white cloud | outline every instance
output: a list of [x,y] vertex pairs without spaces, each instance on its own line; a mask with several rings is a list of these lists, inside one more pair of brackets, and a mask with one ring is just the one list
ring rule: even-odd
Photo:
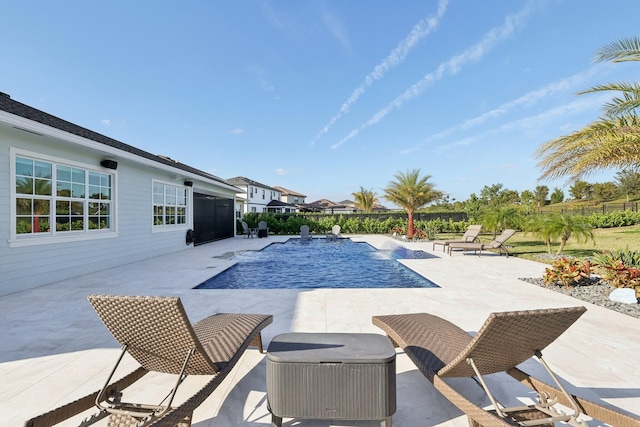
[[350,50],[350,42],[346,31],[343,24],[331,14],[326,11],[323,14],[323,20],[329,31],[339,42],[345,50]]
[[271,84],[268,78],[268,73],[263,67],[255,65],[257,66],[250,67],[249,71],[257,78],[260,84],[262,90],[266,92],[271,92],[275,91],[275,87]]
[[110,119],[102,119],[101,122],[104,126],[105,125],[109,126],[111,122]]
[[231,130],[230,129],[229,133],[236,134],[240,134],[244,133],[244,130],[241,128],[235,128]]
[[351,131],[348,135],[332,146],[335,150],[354,137],[365,128],[376,124],[392,111],[401,107],[406,102],[418,96],[434,83],[442,78],[446,74],[455,75],[468,63],[479,61],[500,42],[508,38],[525,23],[533,8],[533,0],[531,0],[517,13],[506,17],[502,26],[493,28],[477,43],[469,48],[461,54],[454,56],[447,61],[439,65],[436,70],[427,74],[419,81],[412,86],[385,107],[377,112],[373,117],[359,127]]
[[438,8],[437,14],[421,20],[413,28],[407,37],[400,42],[389,54],[385,59],[375,66],[373,70],[365,78],[363,83],[355,89],[347,100],[342,105],[338,114],[334,115],[324,127],[323,127],[310,144],[312,147],[323,134],[327,133],[331,126],[344,115],[348,113],[352,105],[366,92],[366,88],[371,86],[374,82],[383,78],[389,70],[401,64],[406,58],[419,41],[438,28],[440,20],[446,10],[449,0],[440,0]]
[[[540,88],[529,92],[515,99],[505,103],[491,110],[471,119],[466,120],[462,123],[426,137],[423,142],[401,151],[402,155],[417,151],[428,142],[449,136],[459,131],[467,130],[478,125],[483,124],[491,119],[495,119],[506,114],[519,107],[529,107],[541,100],[558,94],[562,94],[568,92],[574,92],[581,88],[593,77],[610,69],[609,64],[596,64],[583,71]],[[459,143],[448,144],[449,149],[459,144]]]
[[274,171],[279,175],[287,175],[289,172],[290,171],[280,168],[278,168]]

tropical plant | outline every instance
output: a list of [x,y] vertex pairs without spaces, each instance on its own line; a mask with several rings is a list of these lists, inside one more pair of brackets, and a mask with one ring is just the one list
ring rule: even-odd
[[494,239],[499,232],[509,228],[514,229],[521,229],[524,221],[522,216],[518,208],[514,206],[496,206],[488,208],[483,211],[482,220],[481,222],[484,230],[492,231]]
[[590,277],[592,272],[592,264],[588,261],[583,261],[573,258],[562,257],[561,259],[555,260],[550,268],[546,268],[543,277],[544,284],[560,284],[566,287],[579,285],[590,281]]
[[356,208],[360,210],[365,213],[368,213],[372,211],[374,206],[378,202],[377,195],[374,191],[370,190],[360,187],[360,191],[352,193],[354,200]]
[[551,251],[551,242],[556,239],[560,239],[560,245],[556,253],[561,254],[566,244],[570,237],[575,236],[578,241],[583,240],[585,241],[590,240],[595,241],[591,226],[583,217],[564,214],[553,214],[536,217],[528,223],[528,231],[543,238],[547,245],[549,254]]
[[622,262],[625,265],[640,268],[640,250],[631,250],[627,248],[627,249],[610,250],[594,254],[592,258],[599,266],[615,266],[618,261]]
[[556,187],[550,196],[550,200],[552,204],[559,203],[561,203],[564,199],[564,193],[561,189]]
[[[605,116],[579,130],[544,143],[537,151],[537,156],[540,160],[538,164],[542,170],[541,179],[550,179],[568,176],[570,181],[575,181],[596,171],[608,169],[623,169],[628,168],[637,169],[640,165],[640,119],[635,112],[640,106],[640,86],[637,82],[631,83],[622,82],[599,85],[582,92],[581,94],[605,91],[621,92],[622,96],[613,98],[610,102],[604,105]],[[609,61],[616,62],[640,60],[640,38],[630,38],[609,44],[596,53],[595,61]]]
[[412,238],[415,232],[414,219],[414,214],[416,210],[442,197],[442,192],[435,190],[435,184],[429,183],[430,174],[420,178],[420,169],[409,170],[405,173],[399,172],[394,175],[395,181],[390,182],[384,190],[386,199],[400,207],[406,211],[408,216],[407,233],[407,238]]

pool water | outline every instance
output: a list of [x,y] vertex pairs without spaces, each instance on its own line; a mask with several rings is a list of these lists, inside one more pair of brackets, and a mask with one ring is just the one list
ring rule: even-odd
[[195,289],[263,289],[286,288],[434,288],[439,286],[397,262],[398,258],[424,258],[429,255],[421,251],[412,251],[400,246],[386,250],[377,250],[367,243],[354,242],[349,239],[338,239],[333,241],[325,239],[315,239],[309,240],[291,239],[284,243],[274,243],[259,251],[244,251],[232,259],[238,263],[228,269],[198,285]]

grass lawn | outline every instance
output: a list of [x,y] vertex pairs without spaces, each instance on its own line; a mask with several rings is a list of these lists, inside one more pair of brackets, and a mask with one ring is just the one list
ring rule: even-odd
[[[640,225],[626,227],[595,229],[593,230],[595,241],[579,242],[573,237],[568,240],[562,254],[580,258],[589,257],[595,253],[607,250],[623,249],[640,250]],[[532,233],[518,232],[506,242],[509,247],[509,251],[511,255],[538,261],[544,261],[534,255],[547,253],[547,248],[546,244]],[[492,240],[492,235],[486,234],[482,234],[479,239],[484,242],[488,242]],[[555,242],[552,246],[552,250],[554,255],[559,246],[559,242]],[[450,237],[442,234],[437,238],[458,238],[458,235]]]

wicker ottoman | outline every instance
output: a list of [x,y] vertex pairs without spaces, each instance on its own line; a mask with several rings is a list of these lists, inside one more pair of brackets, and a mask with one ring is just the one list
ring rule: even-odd
[[267,394],[273,427],[280,427],[284,418],[359,420],[381,420],[384,426],[391,427],[391,417],[396,409],[396,379],[395,350],[388,338],[378,334],[340,333],[284,333],[273,338],[267,350]]

